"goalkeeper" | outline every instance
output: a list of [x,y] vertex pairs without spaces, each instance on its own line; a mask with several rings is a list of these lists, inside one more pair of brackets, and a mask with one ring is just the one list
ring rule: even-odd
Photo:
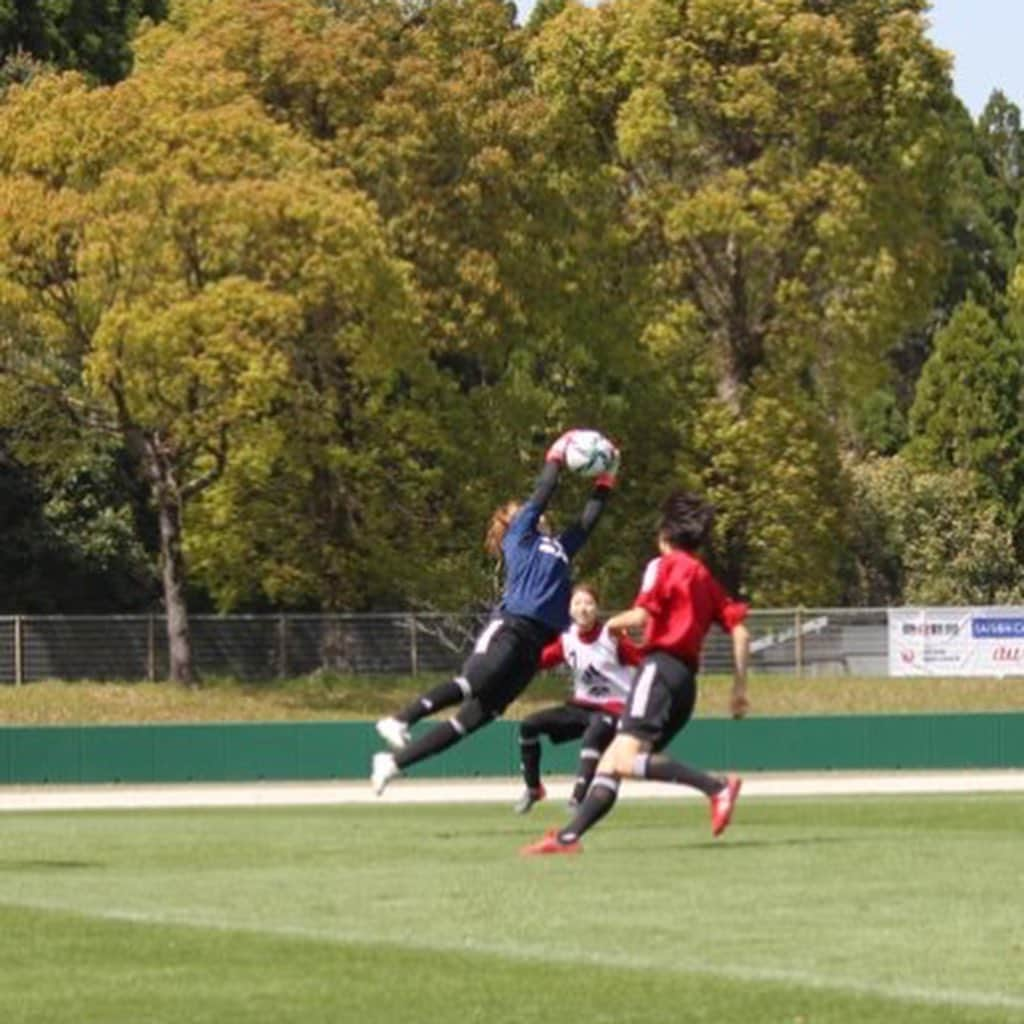
[[[571,561],[582,547],[598,521],[615,482],[618,465],[617,450],[611,470],[598,476],[579,520],[555,538],[546,531],[543,515],[554,493],[573,432],[569,430],[550,447],[533,493],[525,503],[509,502],[493,513],[484,543],[488,553],[502,560],[505,581],[498,613],[481,632],[460,675],[419,697],[397,715],[377,722],[377,731],[393,750],[374,754],[370,782],[379,796],[391,780],[412,765],[442,752],[492,721],[524,690],[539,669],[541,650],[570,625]],[[409,738],[409,725],[455,703],[460,705],[455,714],[415,739]]]

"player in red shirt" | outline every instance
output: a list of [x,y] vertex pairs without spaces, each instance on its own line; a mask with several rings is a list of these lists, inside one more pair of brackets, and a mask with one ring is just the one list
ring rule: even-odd
[[713,519],[713,508],[697,495],[677,491],[665,501],[658,533],[659,557],[649,563],[634,607],[613,617],[606,626],[614,635],[635,628],[643,628],[645,657],[632,687],[615,739],[603,754],[588,794],[569,825],[522,849],[524,854],[577,853],[583,849],[579,839],[611,810],[616,801],[621,778],[627,776],[693,786],[709,797],[713,835],[720,835],[729,824],[742,782],[738,777],[721,778],[669,758],[662,751],[691,718],[696,699],[696,678],[703,641],[713,622],[732,634],[734,665],[732,712],[738,717],[746,713],[749,634],[744,623],[748,605],[732,600],[695,553],[709,534]]
[[628,636],[613,637],[599,618],[599,603],[596,589],[589,582],[574,585],[569,610],[573,625],[541,651],[540,667],[547,670],[566,663],[571,669],[573,681],[572,695],[562,704],[542,709],[526,717],[520,724],[519,737],[522,770],[525,787],[515,806],[516,813],[527,813],[535,803],[545,798],[547,792],[540,779],[541,737],[546,735],[554,745],[583,737],[579,765],[569,806],[577,806],[582,800],[591,782],[601,755],[613,738],[642,653]]

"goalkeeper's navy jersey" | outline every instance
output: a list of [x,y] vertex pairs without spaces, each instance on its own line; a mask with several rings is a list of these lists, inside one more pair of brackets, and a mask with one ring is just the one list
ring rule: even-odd
[[542,623],[554,634],[564,632],[570,625],[569,608],[571,593],[570,561],[581,548],[587,537],[587,531],[578,523],[557,537],[549,537],[538,530],[538,523],[543,510],[543,504],[532,500],[523,505],[509,525],[502,543],[506,581],[500,609],[507,614],[526,617]]

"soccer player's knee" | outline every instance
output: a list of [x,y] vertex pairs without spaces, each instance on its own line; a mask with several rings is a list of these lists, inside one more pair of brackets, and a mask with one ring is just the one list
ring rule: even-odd
[[598,766],[598,772],[615,774],[620,777],[633,775],[636,761],[636,756],[640,749],[640,744],[631,737],[620,734],[616,737],[605,751]]
[[453,722],[461,733],[466,734],[472,733],[488,722],[494,717],[493,713],[485,709],[478,700],[474,699],[464,703],[453,719]]
[[534,740],[540,735],[540,731],[536,724],[532,723],[528,720],[525,720],[520,723],[519,736],[521,741],[525,740],[529,741]]

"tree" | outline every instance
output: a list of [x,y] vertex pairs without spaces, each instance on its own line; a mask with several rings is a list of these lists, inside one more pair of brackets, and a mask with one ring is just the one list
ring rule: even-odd
[[[325,366],[347,383],[350,401],[359,401],[364,381],[394,375],[414,354],[414,308],[403,268],[390,256],[373,209],[303,141],[265,115],[247,95],[240,78],[222,70],[203,47],[168,51],[163,60],[115,87],[89,90],[76,76],[48,76],[10,94],[0,113],[0,377],[8,397],[2,407],[16,432],[19,411],[34,403],[64,417],[76,433],[87,431],[121,439],[146,482],[157,517],[172,679],[194,680],[185,594],[186,511],[273,420],[296,432],[320,410],[316,375]],[[35,459],[60,464],[68,455],[59,430],[31,452]]]
[[848,465],[852,485],[848,507],[851,555],[850,586],[844,598],[854,604],[881,605],[897,604],[954,605],[1017,603],[1024,599],[1024,571],[1011,555],[1013,539],[1001,507],[974,473],[965,469],[923,469],[902,455],[889,458],[873,457]]
[[736,418],[722,402],[708,402],[698,428],[697,440],[703,452],[697,480],[717,507],[715,564],[723,580],[761,606],[834,605],[839,595],[841,558],[848,536],[839,510],[845,505],[845,479],[826,423],[816,422],[815,411],[800,407],[786,388],[773,395],[766,390],[751,401],[749,414]]
[[152,597],[155,584],[145,550],[137,537],[136,510],[130,490],[125,487],[117,451],[81,447],[75,459],[54,479],[41,478],[22,465],[0,444],[0,582],[0,610],[6,613],[52,613],[118,611],[145,607]]
[[910,416],[911,438],[906,452],[923,466],[938,472],[958,468],[974,473],[990,497],[996,499],[1004,509],[1007,521],[1016,532],[1024,526],[1024,423],[1020,417],[1024,402],[1024,338],[1009,335],[988,311],[969,299],[959,307],[949,322],[936,336],[934,349],[922,372]]
[[[389,425],[358,423],[361,445],[420,474],[396,501],[394,472],[376,486],[362,467],[321,457],[316,463],[331,480],[360,481],[360,528],[340,530],[338,511],[308,500],[302,520],[312,531],[301,545],[291,535],[276,549],[290,559],[308,550],[361,566],[365,588],[329,587],[313,566],[277,564],[267,585],[305,580],[307,600],[381,602],[396,585],[410,603],[469,602],[490,586],[490,570],[477,542],[492,506],[528,488],[539,451],[568,423],[598,424],[624,441],[646,417],[625,398],[625,381],[635,373],[644,381],[658,381],[650,362],[632,351],[635,328],[630,274],[617,224],[615,183],[573,128],[532,85],[525,40],[506,3],[442,1],[411,12],[394,3],[356,2],[332,6],[291,0],[261,0],[247,5],[219,2],[192,5],[139,41],[139,66],[145,67],[171,48],[201,45],[217,52],[221,66],[242,76],[269,113],[309,139],[332,165],[345,170],[378,207],[392,248],[410,267],[422,304],[421,341],[436,373],[419,378],[433,422],[399,436]],[[269,507],[259,551],[266,551],[273,509]],[[318,493],[337,493],[337,486],[319,477]],[[239,507],[237,521],[253,522]],[[408,506],[403,528],[397,513]],[[397,569],[388,581],[384,566]],[[353,569],[335,575],[350,580]]]
[[[618,220],[628,234],[632,281],[644,285],[629,296],[641,319],[637,338],[670,338],[686,323],[685,342],[659,348],[662,374],[684,388],[689,400],[664,406],[681,455],[676,476],[710,486],[725,511],[720,556],[732,572],[742,563],[761,601],[835,592],[836,541],[827,524],[840,522],[839,442],[860,403],[886,381],[885,354],[895,338],[925,318],[945,263],[940,227],[949,139],[945,121],[954,102],[943,56],[925,39],[922,2],[809,3],[804,0],[718,0],[682,5],[661,0],[640,0],[586,10],[572,6],[540,27],[533,44],[541,86],[556,78],[565,103],[588,124],[619,187]],[[780,519],[761,508],[768,544],[759,546],[739,523],[757,480],[779,486]],[[766,419],[767,409],[778,410],[785,432]]]
[[68,0],[60,4],[38,0],[0,0],[0,64],[8,56],[21,52],[62,69],[77,70],[108,84],[121,79],[132,69],[131,40],[143,19],[161,20],[167,13],[167,0]]

